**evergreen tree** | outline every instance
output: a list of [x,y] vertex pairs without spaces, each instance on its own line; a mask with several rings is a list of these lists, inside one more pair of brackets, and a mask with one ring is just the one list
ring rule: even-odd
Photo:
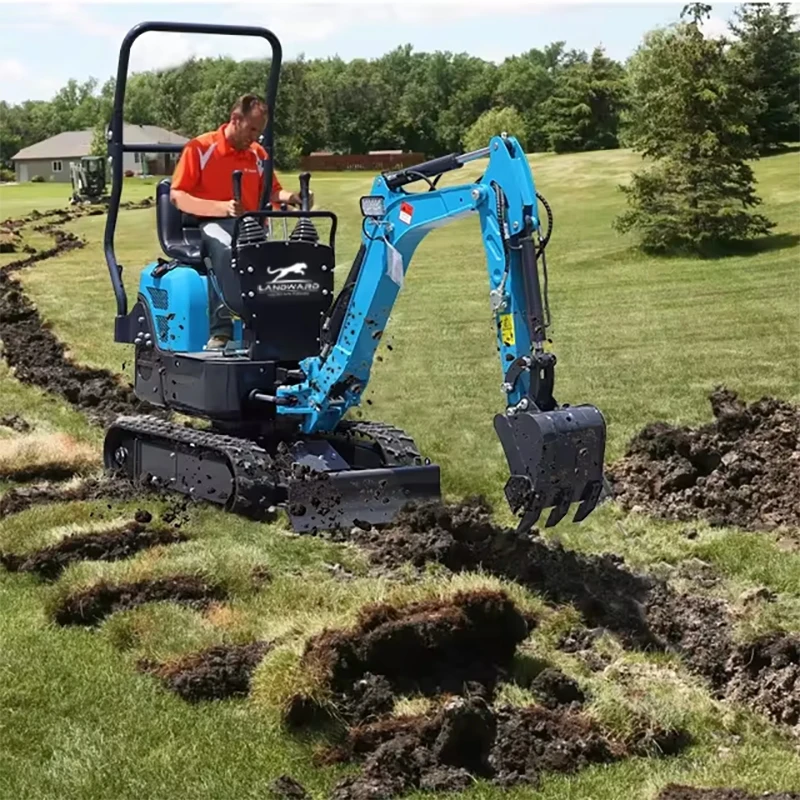
[[650,32],[629,63],[630,110],[628,115],[629,137],[633,147],[655,163],[647,171],[633,175],[631,185],[622,188],[631,207],[613,222],[619,232],[639,230],[643,248],[662,251],[683,248],[700,250],[767,233],[774,223],[749,209],[761,203],[755,192],[753,172],[747,161],[756,154],[748,130],[756,109],[752,95],[734,79],[724,40],[705,39],[699,25],[711,7],[697,2],[685,7],[680,17],[690,16],[669,29]]
[[770,4],[752,2],[737,8],[735,14],[736,21],[729,26],[739,39],[731,47],[731,54],[737,67],[738,80],[759,98],[760,108],[751,126],[751,136],[759,152],[763,154],[779,147],[783,142],[800,140],[800,33],[793,28],[796,17],[788,12],[788,3],[781,3],[774,7]]

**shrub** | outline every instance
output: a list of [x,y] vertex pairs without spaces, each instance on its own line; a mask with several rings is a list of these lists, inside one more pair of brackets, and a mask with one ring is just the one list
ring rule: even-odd
[[31,177],[31,182],[40,183],[41,183],[45,182],[45,178],[41,175],[37,175],[32,178]]
[[0,168],[0,181],[5,182],[10,182],[16,180],[16,176],[14,170]]

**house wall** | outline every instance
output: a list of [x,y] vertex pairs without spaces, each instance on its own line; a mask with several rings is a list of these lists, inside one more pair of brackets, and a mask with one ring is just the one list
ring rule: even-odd
[[[56,174],[52,169],[53,159],[29,159],[31,160],[17,161],[15,163],[16,180],[21,182],[24,180],[31,181],[34,177],[39,175],[43,177],[47,182],[70,183],[70,160],[79,161],[79,159],[55,159],[61,161],[62,170]],[[26,166],[27,177],[24,176],[21,168],[23,164]]]
[[[63,183],[70,184],[70,162],[79,163],[81,158],[63,159],[30,159],[15,161],[16,180],[20,182],[31,181],[34,176],[41,175],[46,182]],[[151,154],[147,159],[148,173],[155,175],[172,175],[179,154]],[[142,156],[147,158],[148,154],[123,153],[123,173],[130,170],[136,175],[142,174]],[[53,160],[60,160],[62,165],[61,171],[57,173],[52,170]],[[108,181],[112,178],[109,164],[108,171]],[[137,163],[136,157],[141,158]]]

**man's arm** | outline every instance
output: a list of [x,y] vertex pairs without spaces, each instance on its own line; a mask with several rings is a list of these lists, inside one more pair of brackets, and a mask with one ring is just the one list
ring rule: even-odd
[[[288,205],[301,206],[301,198],[299,193],[280,188],[272,193],[271,202],[278,203],[285,203]],[[313,206],[313,192],[309,191],[310,206]]]
[[184,213],[202,217],[220,217],[237,216],[242,212],[241,206],[236,200],[224,201],[209,200],[198,198],[183,190],[171,189],[170,194],[171,202]]

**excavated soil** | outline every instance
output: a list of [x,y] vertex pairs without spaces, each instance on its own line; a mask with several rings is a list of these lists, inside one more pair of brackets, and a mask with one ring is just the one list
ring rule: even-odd
[[426,504],[402,513],[395,523],[380,531],[353,530],[352,536],[366,548],[372,562],[395,567],[409,561],[420,567],[427,562],[439,562],[453,571],[482,570],[497,577],[512,579],[556,603],[573,603],[592,630],[564,636],[564,646],[573,651],[591,648],[591,640],[605,630],[615,633],[628,646],[679,653],[690,670],[708,680],[717,697],[744,703],[779,723],[797,725],[800,684],[800,649],[797,636],[779,635],[752,643],[743,650],[733,640],[734,617],[723,601],[699,595],[677,593],[661,580],[626,570],[622,559],[614,556],[588,556],[565,550],[562,546],[527,537],[517,537],[512,530],[493,525],[490,507],[478,497],[457,505]]
[[670,784],[661,791],[655,800],[800,800],[800,793],[789,792],[785,793],[771,793],[753,794],[737,789],[718,788],[708,789],[703,789],[680,785]]
[[227,593],[224,588],[191,575],[184,576],[178,575],[167,578],[152,579],[114,585],[103,582],[65,598],[56,609],[53,616],[57,623],[64,626],[71,625],[93,626],[111,614],[132,609],[151,602],[170,601],[198,609],[204,609],[212,602],[226,599]]
[[346,744],[328,753],[327,762],[356,760],[364,763],[361,774],[341,780],[331,794],[331,800],[360,800],[398,795],[411,790],[436,791],[456,791],[466,789],[479,777],[505,788],[522,784],[536,785],[544,772],[574,773],[594,763],[610,763],[635,754],[652,753],[655,742],[652,736],[628,745],[610,739],[588,718],[576,713],[554,711],[538,706],[494,709],[480,696],[450,699],[433,717],[399,717],[351,729]]
[[150,530],[143,524],[133,519],[124,529],[70,536],[51,546],[23,555],[0,553],[0,562],[9,571],[35,573],[45,580],[56,580],[70,564],[83,560],[114,561],[128,558],[140,551],[160,545],[172,544],[187,540],[186,535],[170,530]]
[[249,693],[252,674],[271,646],[263,640],[248,644],[215,646],[196,653],[192,653],[175,661],[158,664],[142,660],[138,665],[139,670],[156,676],[169,689],[188,701],[195,702],[225,699],[245,696]]
[[[431,697],[444,693],[461,694],[466,688],[490,694],[499,680],[507,675],[517,647],[535,626],[536,621],[522,613],[504,592],[485,590],[458,593],[446,600],[433,599],[400,607],[383,604],[365,606],[353,630],[326,630],[309,640],[302,658],[302,668],[330,690],[343,717],[360,722],[392,710],[395,694],[420,693]],[[307,724],[314,710],[305,696],[296,696],[287,714],[287,722],[293,726]]]
[[[362,800],[391,797],[410,791],[458,791],[466,788],[479,778],[488,779],[503,787],[536,783],[545,771],[574,772],[590,764],[614,761],[635,754],[674,753],[689,743],[681,731],[655,731],[625,743],[610,739],[593,721],[575,711],[585,699],[577,684],[558,670],[546,667],[528,684],[546,704],[520,708],[492,706],[497,683],[511,679],[510,668],[518,645],[527,638],[537,621],[521,613],[503,591],[477,590],[454,595],[450,600],[430,600],[401,606],[377,605],[365,607],[352,631],[327,630],[309,642],[300,664],[332,694],[336,719],[347,725],[338,742],[318,757],[321,764],[360,762],[362,771],[337,783],[330,800]],[[397,694],[431,696],[433,710],[424,716],[391,717]],[[297,697],[286,717],[292,727],[314,723],[307,698]]]
[[429,562],[437,562],[456,572],[482,569],[496,576],[511,579],[543,595],[553,603],[572,603],[579,609],[590,626],[607,628],[631,644],[644,647],[659,644],[650,629],[643,611],[644,604],[655,582],[648,577],[633,574],[624,568],[621,558],[615,555],[585,556],[539,539],[516,536],[513,530],[500,528],[492,522],[490,506],[479,497],[455,505],[425,504],[400,514],[393,525],[379,531],[353,529],[350,538],[365,547],[374,563],[395,569],[408,561],[420,568]]
[[282,775],[277,778],[270,784],[269,795],[274,800],[310,800],[310,796],[304,787],[290,776],[286,775]]
[[[163,411],[137,399],[129,386],[123,385],[118,377],[109,371],[78,366],[65,357],[65,347],[45,324],[18,282],[9,277],[11,273],[70,250],[83,247],[85,242],[72,233],[61,230],[57,226],[80,217],[104,212],[100,209],[77,208],[43,213],[36,212],[18,220],[7,220],[0,225],[0,229],[15,231],[34,220],[47,219],[48,223],[35,226],[35,230],[50,234],[54,239],[54,246],[0,267],[0,338],[3,344],[3,355],[20,381],[63,396],[70,403],[86,413],[90,420],[105,425],[119,414],[152,413],[163,415]],[[143,202],[121,204],[127,208],[144,208],[153,204],[149,199]]]
[[129,386],[124,386],[118,377],[106,370],[78,366],[66,358],[64,345],[43,322],[37,310],[23,292],[22,287],[0,271],[0,337],[3,343],[3,355],[20,381],[62,396],[71,404],[84,412],[90,420],[105,425],[121,414],[149,413],[162,414],[160,410],[138,400]]
[[65,485],[44,485],[25,487],[13,487],[0,498],[0,519],[26,510],[34,506],[55,503],[104,499],[104,500],[127,501],[140,497],[145,488],[124,480],[104,476],[99,478],[89,478]]
[[709,397],[715,421],[696,429],[677,427],[661,422],[649,424],[632,440],[624,457],[610,468],[609,477],[616,500],[626,509],[636,508],[666,519],[683,520],[702,519],[715,526],[730,525],[749,530],[769,530],[781,526],[800,527],[800,407],[768,396],[748,406],[731,391],[719,387]]

